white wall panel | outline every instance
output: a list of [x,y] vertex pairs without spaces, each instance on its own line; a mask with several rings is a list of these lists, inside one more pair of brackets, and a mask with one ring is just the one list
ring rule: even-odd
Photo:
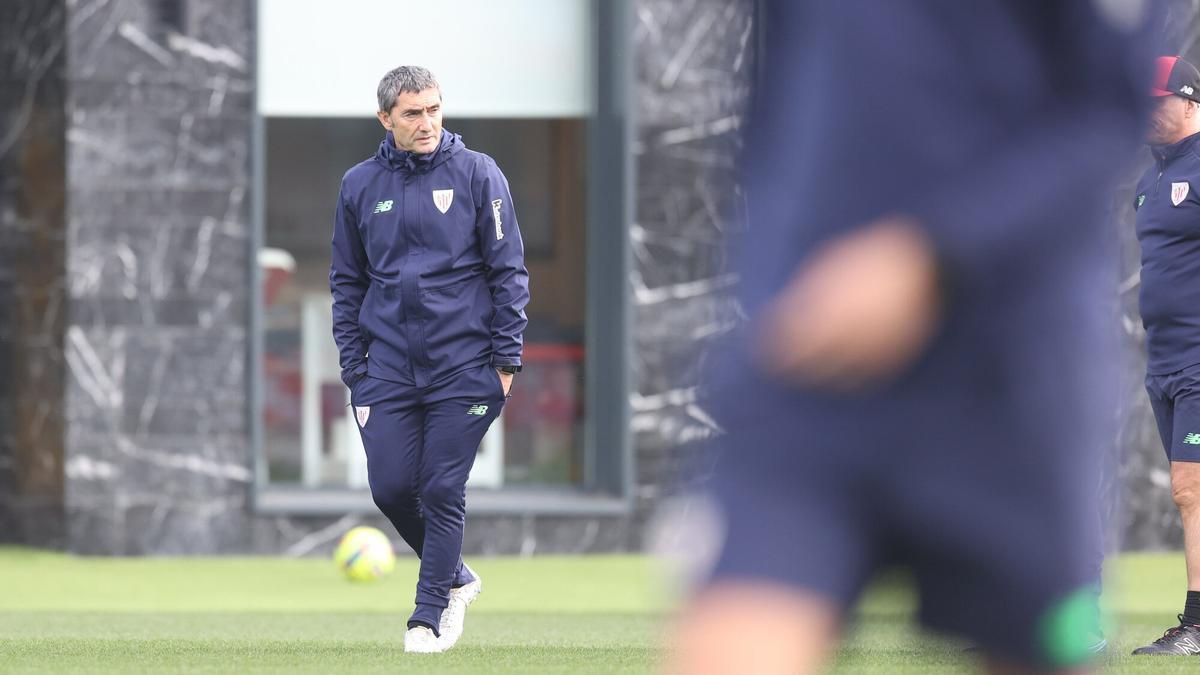
[[591,0],[451,0],[416,2],[409,0],[259,0],[258,107],[261,114],[271,116],[345,117],[374,115],[376,86],[383,74],[397,65],[422,65],[433,71],[441,83],[448,117],[584,117],[592,109]]

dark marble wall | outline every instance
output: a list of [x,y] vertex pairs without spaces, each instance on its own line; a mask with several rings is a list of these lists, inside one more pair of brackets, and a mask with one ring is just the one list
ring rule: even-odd
[[247,498],[252,475],[248,458],[247,325],[250,278],[250,199],[254,53],[252,0],[165,2],[150,0],[81,0],[69,4],[67,23],[67,212],[66,273],[69,308],[62,348],[69,373],[64,401],[66,411],[65,496],[70,551],[111,554],[212,552],[245,548],[249,533]]
[[726,261],[725,239],[744,226],[737,176],[743,112],[748,101],[755,57],[753,0],[642,0],[635,3],[635,77],[636,161],[635,222],[631,224],[633,263],[634,391],[631,398],[639,505],[646,509],[687,472],[701,442],[712,433],[714,426],[698,400],[700,376],[706,368],[706,353],[713,340],[735,326],[740,316],[729,292],[735,280]]
[[[72,551],[104,554],[257,552],[301,555],[326,553],[344,529],[361,522],[385,526],[375,514],[304,517],[259,514],[253,509],[248,387],[253,111],[253,0],[170,2],[159,0],[9,0],[0,11],[0,539],[67,546]],[[635,220],[631,225],[634,377],[630,400],[635,447],[635,508],[632,514],[608,516],[471,516],[464,549],[473,553],[595,552],[641,548],[645,522],[714,430],[697,390],[709,345],[739,321],[723,242],[744,227],[736,170],[755,54],[754,0],[633,0]],[[1141,391],[1141,325],[1136,319],[1136,246],[1127,221],[1122,223],[1127,386],[1121,442],[1120,509],[1113,520],[1128,548],[1179,546],[1180,538],[1160,449]],[[1171,40],[1195,58],[1200,0],[1174,0]]]
[[18,541],[57,546],[63,543],[62,475],[64,410],[62,406],[64,369],[63,357],[65,216],[64,212],[65,140],[65,1],[11,0],[0,4],[0,542]]

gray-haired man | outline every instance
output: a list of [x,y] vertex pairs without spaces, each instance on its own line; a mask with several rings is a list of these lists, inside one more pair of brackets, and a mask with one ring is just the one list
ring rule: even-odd
[[462,631],[465,610],[481,589],[480,579],[461,561],[466,483],[480,441],[506,401],[515,373],[521,369],[522,337],[529,294],[522,242],[506,179],[489,156],[466,149],[459,136],[442,130],[441,91],[431,72],[420,67],[403,66],[386,74],[380,83],[378,119],[387,132],[375,155],[345,173],[336,209],[330,282],[333,298],[334,336],[339,348],[343,382],[349,387],[368,461],[369,482],[374,501],[421,559],[415,610],[408,621],[405,651],[440,652],[454,645]]

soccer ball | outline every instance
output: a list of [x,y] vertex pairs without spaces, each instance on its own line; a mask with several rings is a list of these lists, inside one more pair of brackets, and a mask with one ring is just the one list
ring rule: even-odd
[[343,536],[334,553],[334,562],[347,578],[353,581],[374,581],[392,572],[395,565],[395,557],[391,544],[386,535],[376,528],[361,526],[352,529]]

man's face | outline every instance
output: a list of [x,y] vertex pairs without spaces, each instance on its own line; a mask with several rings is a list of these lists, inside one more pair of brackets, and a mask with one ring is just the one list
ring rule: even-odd
[[416,93],[402,92],[397,96],[395,104],[389,112],[379,111],[377,115],[382,125],[388,130],[393,132],[396,146],[402,150],[419,154],[428,154],[437,149],[440,139],[442,128],[441,97],[440,92],[437,88],[430,88]]
[[1182,96],[1170,95],[1159,97],[1151,118],[1151,122],[1148,134],[1148,140],[1151,145],[1167,145],[1175,143],[1191,135],[1191,125],[1196,112],[1196,106]]

